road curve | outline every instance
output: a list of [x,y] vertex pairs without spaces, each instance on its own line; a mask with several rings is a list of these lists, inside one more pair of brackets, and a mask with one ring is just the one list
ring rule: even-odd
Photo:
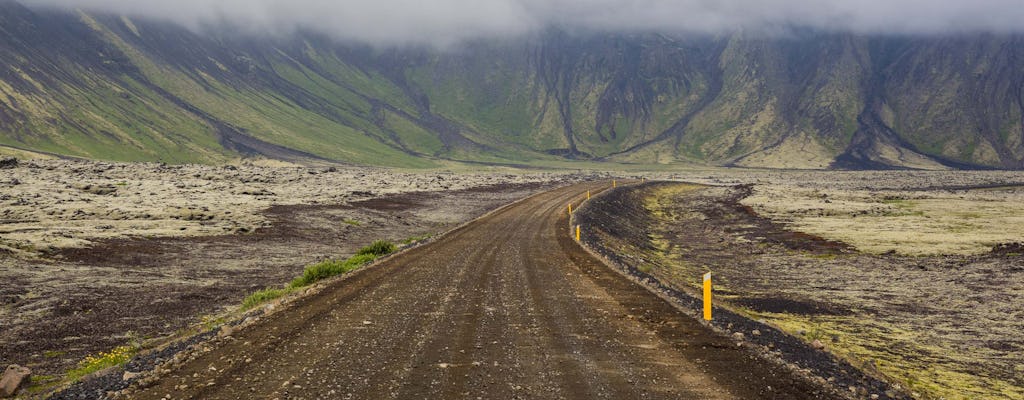
[[539,194],[493,213],[426,245],[397,255],[379,265],[360,272],[263,319],[202,356],[179,367],[148,388],[130,394],[131,398],[271,399],[356,398],[360,399],[511,398],[607,399],[678,398],[704,399],[803,398],[821,397],[819,390],[788,374],[784,369],[753,357],[656,296],[613,271],[581,249],[570,237],[565,209],[569,201],[580,201],[587,190],[599,191],[608,183],[584,183]]

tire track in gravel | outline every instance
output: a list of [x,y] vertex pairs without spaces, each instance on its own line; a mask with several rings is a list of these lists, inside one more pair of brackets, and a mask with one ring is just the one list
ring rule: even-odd
[[331,398],[392,399],[422,398],[562,398],[571,399],[664,398],[737,399],[764,398],[824,398],[826,392],[794,376],[781,367],[760,360],[595,259],[570,239],[565,204],[582,199],[581,193],[605,189],[608,183],[584,183],[539,194],[486,216],[428,244],[397,255],[373,267],[355,273],[267,317],[160,379],[153,386],[126,394],[138,399]]

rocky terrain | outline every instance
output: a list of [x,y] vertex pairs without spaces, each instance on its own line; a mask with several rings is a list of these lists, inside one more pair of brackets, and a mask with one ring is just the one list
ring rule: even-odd
[[[311,262],[345,255],[376,239],[409,242],[443,231],[495,207],[565,182],[609,175],[535,172],[489,167],[470,172],[413,172],[337,166],[301,167],[264,162],[222,166],[105,163],[90,161],[9,159],[0,166],[0,278],[9,283],[0,288],[0,361],[33,367],[37,383],[51,381],[86,356],[121,345],[179,333],[187,327],[215,320],[221,311],[237,306],[246,293],[287,282]],[[692,270],[714,265],[725,292],[743,311],[795,333],[802,330],[827,344],[833,334],[841,339],[835,349],[859,367],[880,371],[926,393],[939,380],[1014,389],[1011,377],[1020,369],[1007,358],[1021,345],[1005,338],[1022,327],[1003,317],[1020,317],[1016,249],[1011,244],[992,254],[994,244],[1019,241],[1019,172],[832,172],[719,169],[690,169],[642,174],[648,178],[709,184],[714,188],[676,192],[637,199],[627,214],[650,225],[621,237],[650,240],[659,255],[636,256],[657,265],[683,265],[656,271],[686,289]],[[936,370],[933,375],[910,377],[893,373],[949,363],[986,369],[986,375],[966,374],[961,367]],[[807,237],[823,237],[833,250],[786,247]],[[879,284],[892,281],[892,271],[901,271],[898,287],[879,291]],[[749,274],[758,265],[771,265],[771,275]],[[675,222],[639,218],[641,210]],[[899,332],[901,343],[892,348],[892,332]],[[721,188],[749,184],[743,192]],[[702,226],[701,230],[679,230],[679,226]]]
[[[1024,263],[1020,234],[1013,226],[1018,215],[1020,190],[1012,173],[994,182],[983,176],[964,174],[948,176],[910,173],[850,173],[829,181],[807,180],[800,173],[736,179],[748,184],[709,186],[674,183],[651,184],[604,197],[581,210],[583,223],[595,224],[593,242],[638,274],[687,293],[698,293],[701,274],[713,272],[718,303],[750,319],[762,321],[816,347],[826,349],[864,371],[887,380],[918,398],[1018,398],[1024,395],[1019,354],[1024,348],[1018,334],[1024,314]],[[823,227],[807,214],[807,202],[793,201],[811,192],[826,218],[854,220],[850,228],[804,231],[804,227]],[[941,222],[962,219],[960,213],[991,208],[1013,211],[1008,214],[973,218],[974,223],[990,227],[956,233]],[[900,205],[881,202],[884,198],[940,199],[951,206],[926,208],[922,216]],[[875,213],[856,211],[855,217],[836,210],[850,208],[849,199],[876,196]],[[871,231],[849,236],[864,224],[891,230],[885,250],[869,239]],[[951,244],[931,243],[919,251],[912,250],[940,235],[958,235],[961,239]],[[898,223],[908,215],[940,222]],[[858,250],[862,245],[876,254]],[[769,210],[763,216],[754,210]]]
[[561,182],[576,180],[581,176],[547,173],[403,173],[369,168],[236,166],[169,166],[157,164],[114,164],[80,161],[23,161],[0,171],[0,244],[0,322],[0,362],[32,366],[38,380],[52,379],[86,356],[131,342],[173,334],[240,303],[249,292],[287,282],[307,264],[329,258],[344,257],[377,238],[405,243],[437,234],[499,206]]

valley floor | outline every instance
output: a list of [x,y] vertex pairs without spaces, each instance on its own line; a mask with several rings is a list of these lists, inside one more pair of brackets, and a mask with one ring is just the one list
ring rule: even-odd
[[[348,255],[377,238],[403,242],[442,232],[499,206],[565,182],[589,179],[608,174],[534,173],[497,169],[472,173],[422,172],[408,173],[370,168],[308,168],[250,165],[211,167],[48,160],[21,162],[16,168],[0,170],[0,327],[0,365],[16,363],[33,367],[40,381],[55,380],[85,356],[139,340],[176,334],[237,306],[246,293],[287,282],[311,262]],[[1023,173],[1007,172],[836,172],[693,169],[645,174],[648,178],[716,185],[712,188],[668,190],[635,199],[643,214],[656,214],[648,230],[636,231],[629,240],[651,240],[658,253],[638,257],[665,268],[654,270],[686,289],[696,271],[712,268],[736,309],[823,343],[859,366],[897,379],[910,390],[942,394],[993,387],[974,394],[1021,396],[1021,364],[1011,358],[1024,348],[1014,335],[1024,329],[1022,264],[1013,247],[992,255],[991,246],[1024,239]],[[829,251],[786,248],[785,243],[804,238],[793,230],[832,240]],[[723,187],[753,183],[742,193]],[[924,371],[912,376],[892,371]],[[751,231],[764,222],[770,227]]]
[[0,363],[31,366],[38,381],[54,380],[85,357],[133,342],[174,334],[238,305],[248,293],[270,286],[278,286],[301,274],[305,265],[330,258],[343,258],[378,238],[404,243],[440,233],[490,210],[573,177],[563,174],[490,174],[404,173],[376,169],[176,166],[60,161],[30,161],[0,174],[0,282]]
[[[616,253],[624,263],[684,292],[698,293],[702,273],[712,271],[719,303],[755,321],[759,320],[831,352],[866,372],[885,378],[918,398],[1024,398],[1024,366],[1019,358],[1024,346],[1019,334],[1024,328],[1024,249],[1020,243],[995,247],[997,241],[1018,242],[1022,239],[1014,223],[1024,212],[1017,200],[1024,191],[1011,179],[1001,184],[988,183],[984,175],[949,175],[970,184],[930,186],[927,174],[891,173],[876,181],[860,180],[875,173],[854,173],[830,181],[793,179],[753,185],[706,186],[683,183],[657,183],[623,192],[581,211],[595,214],[592,219],[614,221],[601,229],[600,246]],[[942,231],[962,213],[1004,209],[1006,214],[977,217],[968,222],[987,227],[978,236],[962,231],[954,243],[929,243],[929,239],[954,234]],[[913,209],[905,203],[937,198],[953,204]],[[879,238],[875,231],[901,225],[904,229]],[[872,196],[876,199],[874,206],[852,206],[854,198],[866,203]],[[755,210],[762,211],[773,219],[762,218]],[[834,230],[819,227],[846,227]]]

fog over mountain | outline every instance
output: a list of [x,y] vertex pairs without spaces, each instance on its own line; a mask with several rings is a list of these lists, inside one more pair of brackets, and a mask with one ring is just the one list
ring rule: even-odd
[[262,33],[290,33],[297,29],[311,30],[330,35],[337,39],[358,41],[381,45],[425,44],[447,46],[467,40],[517,36],[553,26],[569,30],[578,29],[609,32],[681,32],[720,33],[739,29],[778,32],[794,27],[853,33],[934,34],[991,32],[1010,33],[1024,31],[1024,9],[1019,0],[866,0],[858,1],[836,0],[469,0],[383,0],[369,1],[290,0],[31,0],[28,4],[168,19],[195,29],[228,24]]

